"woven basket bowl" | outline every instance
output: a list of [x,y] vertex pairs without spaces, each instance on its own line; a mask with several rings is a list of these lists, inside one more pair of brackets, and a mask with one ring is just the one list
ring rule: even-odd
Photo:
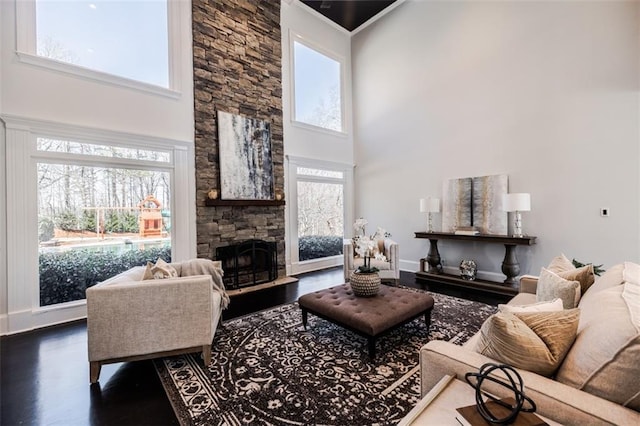
[[366,297],[375,296],[379,292],[381,280],[377,273],[359,273],[353,272],[350,277],[350,284],[355,296]]

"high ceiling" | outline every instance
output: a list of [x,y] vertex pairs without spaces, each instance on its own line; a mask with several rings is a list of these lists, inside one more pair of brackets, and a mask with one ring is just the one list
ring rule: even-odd
[[301,0],[301,2],[347,30],[352,31],[395,2],[397,0]]

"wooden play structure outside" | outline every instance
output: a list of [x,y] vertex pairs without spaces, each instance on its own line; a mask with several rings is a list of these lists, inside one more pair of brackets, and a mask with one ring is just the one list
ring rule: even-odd
[[153,195],[149,195],[135,207],[84,207],[85,210],[95,210],[96,220],[96,233],[100,238],[104,239],[105,235],[105,217],[104,212],[107,210],[140,210],[138,219],[139,233],[139,237],[149,237],[153,236],[158,237],[162,236],[163,229],[162,204]]
[[161,212],[162,204],[152,195],[148,195],[143,201],[138,204],[138,208],[140,209],[139,220],[139,234],[141,237],[156,236],[161,236],[163,224]]

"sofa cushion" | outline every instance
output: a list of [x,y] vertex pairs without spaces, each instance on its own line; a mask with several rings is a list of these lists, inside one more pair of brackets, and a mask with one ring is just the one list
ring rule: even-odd
[[571,386],[631,408],[640,412],[640,387],[637,382],[640,375],[640,302],[640,265],[625,262],[622,272],[623,284],[598,291],[597,295],[587,298],[580,304],[582,315],[576,340],[558,371],[557,380]]
[[557,298],[552,301],[548,302],[540,302],[529,304],[520,305],[504,304],[499,304],[498,308],[500,312],[508,312],[512,313],[521,312],[548,312],[563,311],[563,303],[561,298]]
[[[594,295],[600,291],[608,289],[623,284],[623,279],[624,263],[620,263],[607,269],[601,276],[597,278],[593,285],[589,289],[589,291],[583,294],[582,298],[589,298],[594,297]],[[580,303],[582,303],[582,299],[581,299]]]
[[564,309],[571,309],[577,307],[581,294],[579,281],[564,279],[546,268],[542,268],[536,291],[536,302],[552,301],[557,298],[562,299]]
[[476,348],[476,352],[512,366],[537,373],[546,376],[551,376],[557,369],[574,341],[578,325],[579,315],[579,309],[572,309],[552,312],[510,313],[497,313],[488,318],[482,326],[480,332],[480,336]]

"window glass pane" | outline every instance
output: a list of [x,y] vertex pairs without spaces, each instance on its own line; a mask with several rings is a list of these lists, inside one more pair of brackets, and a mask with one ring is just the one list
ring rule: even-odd
[[87,143],[45,138],[37,138],[37,148],[39,151],[56,152],[99,156],[117,158],[134,159],[150,161],[164,162],[168,163],[171,159],[170,153],[166,151],[145,150]]
[[138,0],[36,0],[36,55],[65,62],[131,79],[169,88],[168,55],[168,33],[167,0],[142,1]]
[[301,122],[337,131],[342,131],[341,72],[340,62],[326,56],[294,40],[294,52],[295,120]]
[[343,179],[343,172],[327,170],[318,169],[301,167],[297,167],[297,174],[299,175],[314,176],[323,177],[338,178]]
[[148,261],[155,262],[160,256],[167,261],[171,260],[170,174],[166,172],[94,167],[74,165],[39,163],[37,167],[38,179],[38,228],[39,250],[40,306],[85,299],[85,289],[134,266],[143,265]]
[[299,261],[315,259],[342,254],[343,237],[344,233],[343,214],[344,209],[343,198],[343,185],[333,183],[297,182],[298,194],[298,225]]

